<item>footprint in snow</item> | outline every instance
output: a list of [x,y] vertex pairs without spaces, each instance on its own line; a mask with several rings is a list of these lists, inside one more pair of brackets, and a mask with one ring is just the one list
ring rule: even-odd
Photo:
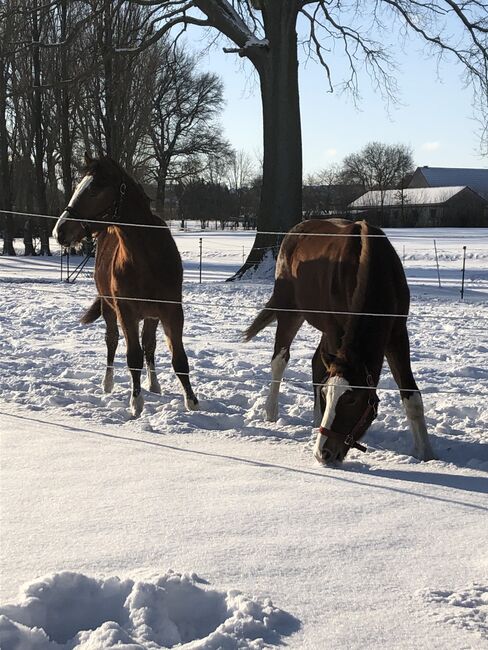
[[299,629],[299,621],[291,615],[275,607],[269,599],[263,601],[249,598],[235,590],[222,592],[208,588],[206,582],[195,575],[170,573],[150,581],[121,580],[116,577],[97,579],[79,573],[65,572],[57,573],[34,582],[22,590],[19,603],[0,606],[0,647],[4,650],[13,650],[20,647],[24,650],[73,650],[84,648],[94,648],[101,650],[124,647],[157,650],[175,647],[196,650],[215,650],[222,648],[258,649],[282,644],[283,638]]

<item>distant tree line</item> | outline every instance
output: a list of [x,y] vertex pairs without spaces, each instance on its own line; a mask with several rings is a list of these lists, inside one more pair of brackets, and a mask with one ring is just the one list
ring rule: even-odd
[[378,142],[370,142],[359,151],[346,156],[341,164],[333,165],[307,177],[305,182],[303,202],[304,208],[304,216],[321,215],[331,213],[340,213],[347,216],[349,204],[365,192],[372,190],[380,190],[380,196],[384,197],[386,191],[390,189],[403,189],[407,186],[415,167],[411,148],[402,144],[386,144]]
[[[113,46],[115,42],[135,43],[139,32],[146,27],[151,18],[151,8],[126,3],[57,1],[53,2],[6,0],[0,10],[0,210],[46,215],[58,215],[71,196],[79,170],[77,166],[85,149],[95,154],[106,153],[117,160],[152,191],[158,212],[164,211],[166,187],[177,186],[180,198],[196,183],[218,185],[238,167],[240,154],[232,151],[216,121],[223,105],[222,83],[215,74],[198,70],[195,56],[162,39],[139,54],[117,54]],[[25,254],[50,254],[49,237],[53,224],[52,220],[34,217],[22,218],[6,213],[0,215],[4,254],[14,254],[13,237],[23,237]],[[239,209],[240,185],[234,187],[234,212]],[[77,38],[70,40],[74,25],[78,26]],[[248,172],[240,181],[250,182]],[[214,178],[217,168],[221,177]]]

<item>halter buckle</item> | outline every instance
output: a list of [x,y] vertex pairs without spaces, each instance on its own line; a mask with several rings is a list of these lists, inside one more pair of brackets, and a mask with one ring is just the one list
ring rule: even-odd
[[352,435],[353,434],[348,434],[345,438],[343,443],[349,447],[353,447],[355,445],[355,441]]

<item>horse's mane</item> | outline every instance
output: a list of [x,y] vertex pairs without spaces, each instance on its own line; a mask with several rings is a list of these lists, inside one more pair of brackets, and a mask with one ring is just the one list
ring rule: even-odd
[[[361,249],[359,255],[356,284],[351,301],[350,311],[357,314],[365,311],[366,303],[370,274],[370,263],[371,251],[369,235],[369,228],[366,221],[360,221],[360,236]],[[346,357],[356,336],[356,332],[362,317],[361,316],[351,315],[348,319],[345,328],[339,355]]]
[[133,188],[141,200],[150,208],[151,199],[150,198],[145,191],[142,185],[126,172],[114,159],[109,156],[103,156],[89,162],[84,168],[84,173],[93,172],[99,169],[106,169],[110,175],[115,171],[121,178],[121,182],[125,182],[129,186]]

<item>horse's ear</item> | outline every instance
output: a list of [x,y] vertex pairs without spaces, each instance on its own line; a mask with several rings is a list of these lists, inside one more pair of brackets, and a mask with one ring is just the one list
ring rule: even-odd
[[90,156],[87,150],[84,153],[84,157],[85,165],[88,166],[93,162],[93,160]]

